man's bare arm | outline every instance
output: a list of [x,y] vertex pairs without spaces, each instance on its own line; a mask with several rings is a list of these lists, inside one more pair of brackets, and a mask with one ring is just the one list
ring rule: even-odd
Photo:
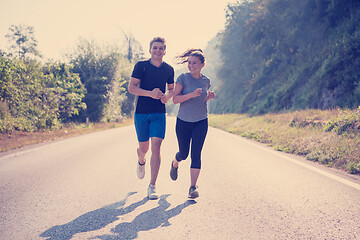
[[128,91],[132,94],[139,96],[143,96],[150,97],[155,99],[159,99],[164,95],[159,88],[155,88],[151,91],[142,89],[140,88],[140,84],[141,80],[136,78],[131,77],[130,83],[129,83],[128,87]]

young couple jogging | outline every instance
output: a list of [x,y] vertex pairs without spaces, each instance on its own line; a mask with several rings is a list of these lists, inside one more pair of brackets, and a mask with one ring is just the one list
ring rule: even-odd
[[171,163],[170,174],[171,179],[175,181],[178,175],[179,163],[187,158],[191,146],[191,165],[190,170],[191,182],[188,197],[193,199],[199,196],[196,184],[200,173],[201,165],[201,151],[204,143],[208,128],[207,113],[207,101],[215,97],[215,93],[210,91],[210,80],[205,76],[200,73],[205,64],[205,58],[203,52],[199,49],[192,49],[188,50],[178,57],[180,64],[188,63],[189,72],[180,75],[177,79],[175,88],[174,85],[174,68],[162,60],[166,52],[166,43],[164,38],[156,37],[150,43],[150,51],[151,59],[137,62],[133,70],[128,88],[129,92],[137,96],[134,118],[135,127],[139,144],[137,151],[138,158],[137,167],[137,174],[138,178],[143,179],[145,174],[146,154],[151,146],[151,155],[150,162],[151,174],[150,183],[148,189],[148,195],[149,199],[158,199],[155,186],[160,166],[161,160],[160,152],[161,144],[165,136],[166,122],[166,113],[165,103],[172,97],[174,104],[181,103],[177,117],[176,128],[179,150],[175,155]]

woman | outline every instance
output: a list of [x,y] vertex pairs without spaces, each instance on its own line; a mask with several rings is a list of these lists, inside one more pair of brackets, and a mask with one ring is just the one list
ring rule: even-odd
[[179,63],[182,64],[187,63],[188,65],[189,72],[180,75],[177,79],[175,88],[173,94],[173,100],[174,104],[181,103],[177,117],[176,130],[179,148],[179,152],[176,153],[175,158],[172,162],[171,166],[170,175],[171,179],[175,181],[178,176],[178,171],[179,163],[188,157],[191,142],[191,164],[190,171],[191,183],[188,197],[195,200],[199,195],[196,183],[200,174],[201,164],[201,152],[207,133],[208,128],[207,105],[207,101],[215,97],[215,93],[210,91],[210,80],[205,76],[201,74],[201,71],[205,65],[205,58],[201,49],[189,49],[181,55],[177,57],[180,61]]

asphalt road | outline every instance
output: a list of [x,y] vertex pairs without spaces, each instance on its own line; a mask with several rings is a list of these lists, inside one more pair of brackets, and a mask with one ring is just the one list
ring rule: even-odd
[[174,127],[174,118],[168,118],[167,135],[162,147],[162,163],[157,184],[157,189],[160,196],[159,200],[147,200],[146,191],[150,177],[148,163],[145,178],[139,181],[136,176],[136,153],[137,141],[135,135],[134,126],[113,129],[81,136],[4,154],[0,158],[0,239],[5,240],[55,239],[59,240],[72,239],[100,239],[105,240],[130,239],[263,239],[360,239],[360,182],[358,178],[316,165],[305,160],[275,151],[268,147],[216,129],[210,128],[203,152],[203,166],[198,183],[200,196],[196,202],[188,201],[187,196],[189,185],[189,159],[180,165],[178,181],[174,182],[169,177],[170,163],[177,149]]

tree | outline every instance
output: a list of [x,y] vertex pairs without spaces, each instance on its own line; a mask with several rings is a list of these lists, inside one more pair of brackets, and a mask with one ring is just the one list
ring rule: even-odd
[[46,63],[45,66],[42,62],[32,59],[28,59],[25,61],[15,58],[0,56],[0,132],[10,132],[14,130],[25,131],[34,131],[42,129],[49,129],[59,127],[61,123],[70,121],[71,117],[76,115],[87,106],[82,101],[85,91],[78,74],[71,72],[71,66],[63,63]]
[[126,56],[130,63],[131,62],[135,62],[142,58],[144,54],[141,44],[137,41],[131,33],[127,34],[123,31],[122,32],[125,38],[124,43],[126,51]]
[[219,67],[218,74],[221,84],[217,90],[218,96],[214,102],[213,112],[245,112],[253,114],[308,108],[357,107],[360,103],[360,86],[358,70],[360,65],[359,42],[360,0],[347,1],[335,0],[247,0],[227,7],[227,21],[225,29],[220,35],[220,48],[223,64]]
[[42,94],[43,102],[47,102],[47,105],[52,106],[57,110],[57,116],[61,122],[70,122],[73,117],[79,115],[79,111],[86,109],[86,104],[82,101],[85,95],[86,91],[80,80],[78,74],[72,72],[72,67],[64,63],[56,62],[55,63],[49,62],[43,67],[43,71],[45,75],[45,77],[43,81],[48,92]]
[[79,120],[84,121],[86,117],[89,117],[90,121],[98,122],[106,118],[110,121],[120,118],[122,113],[122,102],[126,100],[125,94],[126,85],[129,80],[131,66],[129,66],[129,62],[121,53],[120,49],[116,46],[109,46],[101,47],[94,41],[89,41],[82,39],[75,50],[75,51],[70,57],[70,62],[74,67],[73,71],[79,74],[81,81],[84,85],[87,91],[84,100],[87,106],[86,111],[80,112]]
[[21,24],[19,25],[11,25],[9,29],[9,33],[4,36],[8,38],[8,39],[10,43],[10,50],[18,55],[19,58],[24,59],[25,59],[26,54],[32,54],[36,56],[41,56],[36,48],[37,46],[37,40],[35,39],[34,32],[34,28],[31,26]]

